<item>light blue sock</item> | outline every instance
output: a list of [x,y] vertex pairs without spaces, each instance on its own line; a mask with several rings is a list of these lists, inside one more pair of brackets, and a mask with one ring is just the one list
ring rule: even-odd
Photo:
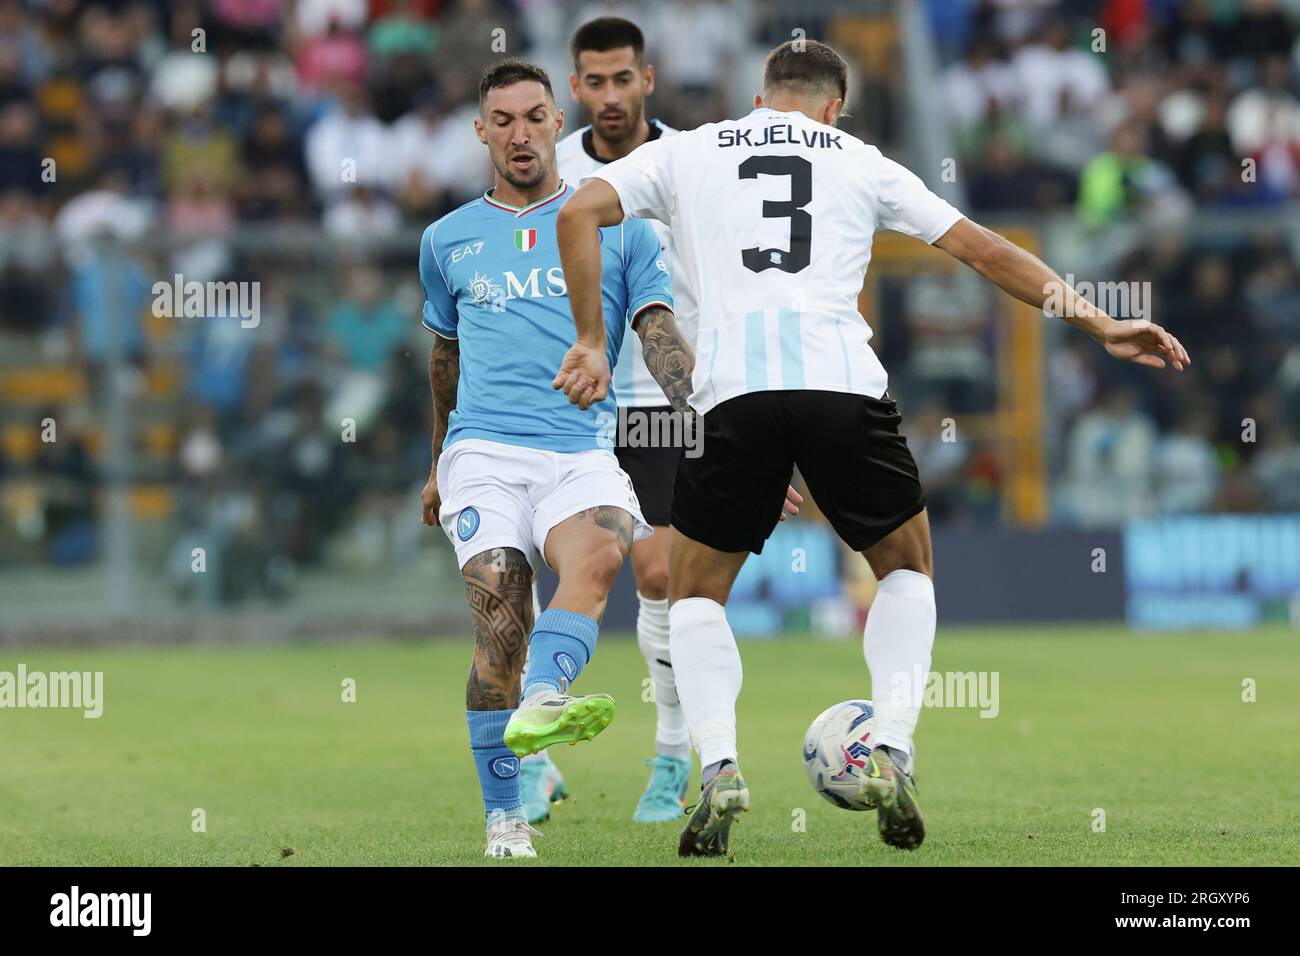
[[548,609],[538,616],[530,636],[529,665],[522,691],[524,700],[542,690],[562,691],[566,683],[571,684],[590,660],[597,640],[598,625],[595,619],[576,612],[560,609]]
[[503,734],[507,723],[515,710],[495,711],[467,711],[470,745],[479,780],[486,814],[496,809],[514,809],[520,807],[519,784],[520,760],[504,743]]

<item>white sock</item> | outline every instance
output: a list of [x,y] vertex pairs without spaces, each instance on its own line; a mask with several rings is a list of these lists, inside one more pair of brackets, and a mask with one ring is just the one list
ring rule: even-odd
[[691,735],[703,766],[727,759],[737,761],[735,703],[742,685],[743,674],[740,656],[723,607],[711,599],[695,597],[679,600],[669,610],[671,659],[674,664],[677,690]]
[[669,639],[669,608],[667,599],[649,599],[638,592],[639,606],[636,628],[638,645],[645,659],[653,685],[657,716],[655,752],[688,760],[691,748],[689,731],[676,688]]
[[912,570],[897,570],[883,577],[868,612],[864,633],[864,654],[871,677],[877,742],[908,753],[912,753],[912,737],[918,722],[936,629],[936,608],[932,579],[926,575]]

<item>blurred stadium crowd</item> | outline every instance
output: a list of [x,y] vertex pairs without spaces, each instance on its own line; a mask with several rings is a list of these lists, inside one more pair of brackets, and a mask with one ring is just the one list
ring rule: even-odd
[[[413,502],[427,468],[430,427],[413,237],[427,222],[484,190],[492,170],[472,131],[478,74],[503,52],[528,56],[550,68],[572,127],[583,121],[567,93],[568,36],[585,18],[613,12],[643,24],[659,79],[650,114],[682,128],[745,109],[765,51],[800,28],[839,47],[856,66],[846,127],[906,161],[909,130],[892,5],[695,0],[603,4],[546,0],[0,0],[0,562],[85,562],[96,552],[105,451],[106,376],[129,397],[133,514],[157,522],[161,554],[188,528],[224,550],[228,593],[276,587],[278,562],[367,561],[409,553],[421,538]],[[1300,495],[1300,300],[1296,248],[1279,223],[1300,196],[1300,0],[929,0],[926,9],[941,62],[931,95],[950,135],[968,210],[984,219],[1083,230],[1100,254],[1076,265],[1092,277],[1151,283],[1152,317],[1176,331],[1197,362],[1188,376],[1132,375],[1071,335],[1048,355],[1054,519],[1096,527],[1155,512],[1295,510]],[[1001,469],[989,444],[936,440],[938,419],[987,408],[996,385],[992,311],[958,279],[918,283],[897,301],[911,346],[892,364],[937,522],[1000,521]],[[259,282],[261,318],[249,329],[231,315],[172,320],[151,311],[153,282],[188,279]],[[1220,211],[1250,213],[1261,227],[1203,236],[1187,224]],[[1110,241],[1135,226],[1157,241]],[[343,418],[357,423],[356,443],[339,441]],[[44,421],[56,422],[58,441],[41,441]]]

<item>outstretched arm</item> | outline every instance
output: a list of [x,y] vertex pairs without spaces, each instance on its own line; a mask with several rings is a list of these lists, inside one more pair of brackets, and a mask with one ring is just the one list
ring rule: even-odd
[[961,219],[934,244],[966,264],[1019,300],[1041,309],[1054,292],[1059,297],[1063,319],[1093,337],[1115,358],[1163,369],[1167,361],[1180,371],[1190,364],[1190,358],[1178,339],[1158,325],[1145,321],[1120,321],[1112,318],[1089,302],[1037,257],[1015,245],[1000,235],[967,219]]
[[601,298],[601,259],[599,227],[618,225],[624,218],[617,192],[600,178],[586,182],[561,208],[557,217],[557,241],[576,329],[576,343],[569,351],[553,383],[553,388],[562,389],[571,402],[585,409],[606,397],[611,376],[606,350],[606,339]]
[[459,341],[435,334],[429,360],[429,376],[435,416],[432,450],[433,462],[430,475],[422,494],[422,520],[424,524],[431,525],[437,524],[440,501],[436,477],[437,465],[448,429],[449,415],[456,405],[459,376]]

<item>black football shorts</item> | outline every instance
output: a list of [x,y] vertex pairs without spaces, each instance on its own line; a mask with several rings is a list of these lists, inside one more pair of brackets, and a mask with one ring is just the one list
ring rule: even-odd
[[[620,429],[616,436],[615,453],[620,466],[629,475],[645,521],[652,526],[668,526],[674,486],[679,461],[683,453],[683,445],[649,444],[644,441],[646,430],[663,439],[665,430],[655,426],[666,416],[674,415],[671,406],[659,407],[619,407]],[[625,422],[628,414],[639,415],[657,424],[641,431]],[[633,445],[621,444],[623,435],[632,439]]]
[[925,508],[925,500],[916,465],[898,426],[902,418],[893,399],[817,390],[749,392],[713,407],[703,417],[700,456],[681,458],[672,498],[671,525],[688,537],[722,552],[760,551],[778,522],[788,484],[797,465],[816,504],[848,546],[858,551],[868,549]]

